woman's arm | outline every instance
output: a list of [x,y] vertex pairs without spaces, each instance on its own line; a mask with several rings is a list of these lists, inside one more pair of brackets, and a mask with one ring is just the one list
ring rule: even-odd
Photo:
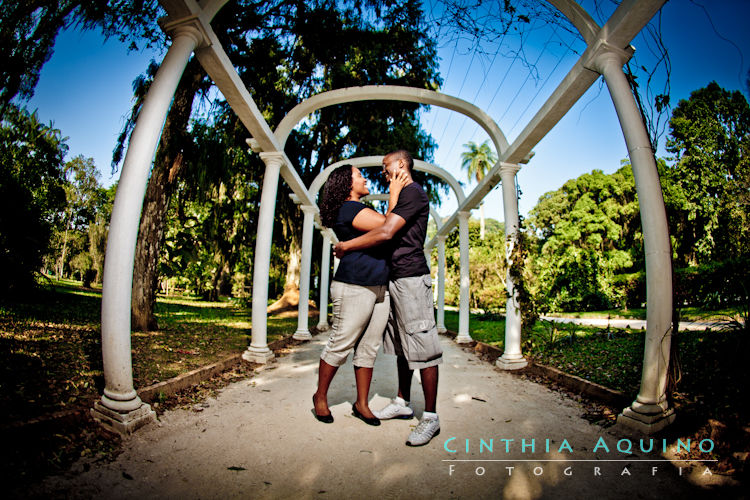
[[402,229],[406,223],[405,219],[397,214],[391,213],[385,219],[385,223],[356,238],[345,241],[341,241],[334,246],[334,255],[341,259],[347,252],[376,246],[392,239],[398,231]]
[[385,221],[385,216],[370,208],[363,208],[354,218],[352,222],[352,226],[359,231],[367,232],[378,227],[382,226]]

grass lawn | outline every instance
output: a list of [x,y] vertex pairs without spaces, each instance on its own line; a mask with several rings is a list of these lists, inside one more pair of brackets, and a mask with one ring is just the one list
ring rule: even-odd
[[[60,282],[46,287],[33,297],[33,302],[0,303],[0,343],[3,354],[3,362],[0,368],[0,401],[5,410],[0,417],[0,425],[72,407],[89,406],[101,393],[104,384],[102,366],[100,321],[101,293],[97,291],[83,290],[71,283]],[[243,351],[249,343],[251,326],[250,311],[239,307],[234,302],[204,302],[188,298],[158,298],[156,312],[160,329],[153,332],[132,332],[132,352],[134,384],[137,389],[217,361],[231,354]],[[268,323],[268,342],[296,331],[297,317],[280,318],[270,317]],[[317,318],[310,318],[310,326],[317,323]]]

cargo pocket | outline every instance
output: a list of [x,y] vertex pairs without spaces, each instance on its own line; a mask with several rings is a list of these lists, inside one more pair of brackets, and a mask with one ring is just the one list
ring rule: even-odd
[[434,312],[431,289],[431,279],[428,274],[419,278],[414,282],[411,290],[409,290],[412,299],[411,303],[405,304],[401,307],[399,312],[402,314],[404,329],[406,333],[410,335],[431,330],[436,325],[434,316]]
[[411,361],[427,361],[439,357],[442,353],[437,334],[431,290],[431,279],[429,274],[412,281],[408,302],[398,309],[401,314],[403,328],[406,335],[402,336],[403,342],[407,344],[405,351],[409,353],[407,357]]

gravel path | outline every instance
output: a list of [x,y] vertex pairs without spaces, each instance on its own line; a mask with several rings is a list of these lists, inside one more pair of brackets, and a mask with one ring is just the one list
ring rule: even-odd
[[[680,470],[677,463],[671,463],[659,455],[621,453],[617,450],[618,436],[581,418],[582,410],[575,401],[540,384],[503,372],[442,336],[446,362],[441,366],[438,406],[442,433],[426,446],[412,449],[403,443],[417,420],[384,421],[380,427],[371,427],[350,415],[355,392],[351,362],[341,368],[332,385],[329,398],[335,420],[330,426],[316,421],[311,412],[311,396],[315,389],[318,357],[326,338],[322,334],[275,361],[250,379],[234,383],[198,408],[168,411],[157,424],[142,429],[123,443],[124,452],[112,463],[96,464],[85,473],[80,463],[68,474],[51,478],[27,493],[46,498],[316,498],[609,498],[699,498],[712,496],[710,487],[723,478],[701,475],[703,464]],[[371,389],[372,408],[380,408],[395,393],[395,357],[379,356]],[[413,391],[416,414],[423,412],[421,389],[416,378]],[[631,441],[638,450],[639,440]]]

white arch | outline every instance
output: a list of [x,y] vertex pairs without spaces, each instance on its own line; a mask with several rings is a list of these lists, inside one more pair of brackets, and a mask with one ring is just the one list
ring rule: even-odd
[[372,86],[366,86],[345,88],[321,93],[307,99],[293,108],[282,120],[274,132],[278,142],[283,148],[289,135],[293,129],[302,119],[318,109],[333,105],[366,100],[394,100],[420,103],[438,106],[458,112],[472,119],[487,132],[499,155],[508,148],[507,140],[500,128],[488,114],[476,106],[461,99],[429,90],[398,86]]
[[[270,252],[276,190],[280,174],[303,203],[315,209],[315,204],[283,150],[283,144],[298,121],[320,107],[362,100],[398,100],[436,105],[461,113],[475,120],[489,135],[498,151],[499,161],[439,229],[438,240],[467,219],[469,211],[501,180],[510,192],[518,164],[528,157],[532,149],[558,122],[602,74],[606,79],[628,148],[640,201],[648,281],[647,329],[641,385],[637,399],[617,420],[650,434],[669,424],[675,417],[666,398],[666,373],[671,337],[671,256],[666,217],[653,151],[621,65],[633,54],[628,44],[664,4],[665,0],[623,0],[601,29],[571,0],[550,0],[581,32],[589,47],[511,145],[488,115],[468,102],[433,91],[403,87],[371,86],[337,90],[320,94],[300,104],[273,133],[208,23],[227,0],[159,0],[170,16],[160,24],[173,42],[146,97],[144,107],[131,136],[112,213],[105,265],[102,305],[102,343],[105,385],[104,393],[92,412],[97,419],[119,432],[131,432],[154,417],[150,406],[141,402],[133,386],[130,347],[130,293],[139,208],[143,200],[151,162],[164,120],[180,77],[193,51],[253,138],[254,150],[261,151],[266,167],[256,243],[253,303],[253,340],[248,350],[251,359],[262,362],[273,356],[266,343],[267,274],[262,280]],[[505,212],[518,212],[511,202],[516,193],[504,197]]]
[[[315,200],[318,193],[329,176],[331,172],[340,166],[350,164],[355,167],[360,168],[373,167],[382,165],[383,156],[367,156],[342,160],[332,164],[327,167],[317,175],[311,184],[309,190],[309,195],[311,199]],[[463,189],[458,181],[450,173],[436,165],[415,159],[414,164],[415,170],[421,171],[432,174],[448,183],[453,190],[460,204],[465,198]]]

